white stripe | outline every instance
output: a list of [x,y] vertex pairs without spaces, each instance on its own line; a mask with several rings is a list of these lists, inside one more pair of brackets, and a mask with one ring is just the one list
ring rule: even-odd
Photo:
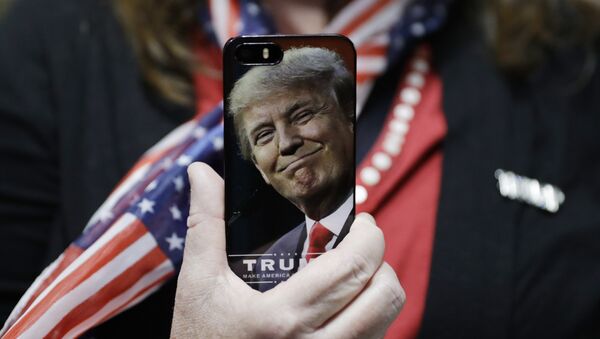
[[162,285],[158,285],[150,289],[133,300],[124,307],[119,313],[123,312],[138,304],[145,299],[145,298],[153,293],[159,289]]
[[147,174],[150,169],[151,164],[147,163],[137,169],[132,173],[111,193],[107,199],[93,215],[88,222],[86,226],[83,231],[84,232],[90,227],[95,224],[101,217],[105,211],[110,211],[116,204],[119,200],[124,195],[130,191],[132,187],[141,181],[143,177]]
[[46,336],[50,330],[75,308],[80,304],[95,294],[99,290],[112,281],[118,276],[141,259],[149,252],[157,246],[156,242],[151,234],[147,233],[118,255],[88,278],[50,306],[47,311],[24,332],[20,337],[27,338],[40,338]]
[[387,31],[385,32],[381,32],[372,37],[370,37],[368,41],[363,44],[363,46],[386,46],[389,44],[390,40],[388,32]]
[[401,16],[406,4],[406,1],[394,1],[381,9],[376,14],[372,16],[364,23],[348,36],[355,46],[359,46],[375,34],[379,32],[388,32],[391,27]]
[[[119,295],[112,299],[103,307],[93,315],[81,322],[64,335],[65,338],[75,337],[92,327],[96,325],[105,317],[117,309],[122,307],[129,300],[142,290],[150,286],[170,272],[174,271],[174,267],[169,259],[166,259],[165,261],[151,271],[147,273],[128,289]],[[143,294],[145,297],[146,293]]]
[[32,296],[47,277],[51,275],[54,271],[56,267],[59,263],[64,257],[64,252],[57,259],[44,269],[40,275],[36,279],[21,298],[5,322],[3,327],[0,331],[0,337],[2,337],[8,329],[18,318],[19,315],[23,309],[29,301]]
[[229,24],[229,0],[210,0],[211,19],[213,23],[215,34],[219,40],[220,45],[219,47],[223,47],[228,38]]
[[383,72],[387,64],[387,58],[384,56],[363,56],[357,58],[357,73],[378,73]]
[[39,296],[24,314],[20,318],[16,323],[18,323],[22,319],[38,304],[61,282],[69,275],[79,267],[120,233],[124,229],[137,219],[134,214],[126,213],[97,240],[64,270]]
[[156,144],[144,153],[144,156],[150,156],[155,153],[159,153],[178,144],[188,135],[192,132],[196,124],[196,120],[191,120],[176,128],[164,137]]
[[347,25],[355,19],[357,15],[363,12],[370,7],[376,4],[378,0],[356,0],[351,2],[342,9],[332,20],[325,28],[324,31],[326,33],[338,33],[342,31]]

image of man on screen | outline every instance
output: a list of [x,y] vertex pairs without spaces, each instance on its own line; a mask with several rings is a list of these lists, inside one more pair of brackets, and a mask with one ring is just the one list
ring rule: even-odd
[[[230,114],[233,118],[242,157],[252,162],[260,173],[264,181],[304,213],[305,221],[277,240],[266,253],[278,255],[277,259],[264,262],[253,261],[256,266],[248,265],[256,272],[269,271],[275,283],[286,279],[291,274],[322,253],[336,246],[348,231],[353,214],[354,156],[354,79],[337,53],[323,48],[306,47],[287,50],[282,61],[278,65],[254,67],[236,82],[230,96]],[[259,288],[265,290],[271,287],[267,284]]]

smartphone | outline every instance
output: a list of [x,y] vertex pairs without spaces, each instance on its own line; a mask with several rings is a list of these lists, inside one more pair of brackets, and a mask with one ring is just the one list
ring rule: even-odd
[[355,185],[356,53],[350,40],[340,35],[296,36],[244,36],[230,39],[224,48],[224,87],[225,213],[228,261],[232,270],[249,285],[260,291],[266,291],[276,286],[307,266],[325,252],[337,246],[348,232],[355,215],[354,189]]

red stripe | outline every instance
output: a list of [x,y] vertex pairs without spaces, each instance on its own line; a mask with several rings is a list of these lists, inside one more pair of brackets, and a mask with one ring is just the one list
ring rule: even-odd
[[95,294],[76,307],[70,312],[48,333],[48,337],[53,338],[59,338],[83,321],[92,316],[114,298],[128,289],[141,277],[151,271],[167,259],[160,248],[157,247],[126,270],[120,275],[103,287]]
[[229,24],[228,31],[229,37],[231,37],[239,35],[239,33],[237,29],[236,30],[239,21],[240,23],[239,5],[238,0],[230,0],[229,9]]
[[147,233],[146,229],[140,221],[137,220],[127,227],[116,237],[97,252],[62,281],[40,302],[26,315],[20,318],[18,322],[7,332],[7,336],[17,336],[21,334],[34,323],[56,302],[82,282],[87,279],[110,261],[117,255],[145,234]]
[[387,52],[388,46],[387,44],[383,45],[378,45],[366,44],[368,45],[363,45],[357,48],[356,52],[358,57],[369,56],[384,56]]
[[122,185],[122,183],[126,181],[134,172],[145,165],[150,163],[154,163],[159,160],[163,158],[170,152],[181,145],[176,144],[163,150],[159,152],[153,153],[154,154],[144,156],[138,161],[135,164],[127,173],[118,183],[111,192],[111,194],[114,193],[117,188]]
[[108,314],[99,321],[98,324],[102,323],[107,320],[120,313],[132,302],[145,293],[155,287],[161,285],[171,278],[174,274],[173,272],[169,272],[160,277],[157,281],[143,289],[133,296],[125,303],[120,307],[116,309],[112,312]]
[[193,138],[183,139],[180,143],[176,143],[171,146],[164,149],[160,151],[156,151],[148,155],[145,155],[139,160],[136,163],[118,183],[111,192],[112,195],[135,171],[147,164],[151,164],[163,159],[170,153],[180,152],[193,142]]
[[31,305],[36,298],[55,280],[65,268],[73,262],[83,251],[81,248],[75,245],[71,244],[64,252],[63,258],[60,262],[46,279],[42,282],[34,293],[30,298],[28,302],[21,312],[19,316],[23,314]]
[[338,33],[343,35],[350,36],[353,32],[357,30],[358,27],[362,25],[384,7],[389,4],[392,0],[383,0],[379,1],[369,8],[362,12],[344,28]]
[[373,72],[365,72],[363,73],[359,73],[358,72],[356,82],[357,80],[357,84],[362,84],[362,83],[372,79],[379,73]]
[[222,52],[220,48],[210,42],[203,34],[197,34],[194,47],[195,53],[202,67],[195,73],[194,78],[196,98],[196,117],[200,118],[215,108],[223,98],[222,63]]

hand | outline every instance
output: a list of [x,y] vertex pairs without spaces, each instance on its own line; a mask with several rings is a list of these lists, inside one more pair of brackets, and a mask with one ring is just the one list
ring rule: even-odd
[[398,314],[405,300],[405,294],[394,272],[389,265],[383,262],[384,241],[382,231],[375,226],[374,219],[366,214],[358,215],[349,233],[338,247],[312,260],[310,264],[287,280],[264,294],[251,288],[231,271],[227,263],[223,214],[223,181],[207,164],[193,163],[188,170],[191,186],[191,202],[187,236],[183,262],[178,281],[171,336],[177,338],[212,338],[216,337],[247,338],[334,338],[383,337],[388,327]]

